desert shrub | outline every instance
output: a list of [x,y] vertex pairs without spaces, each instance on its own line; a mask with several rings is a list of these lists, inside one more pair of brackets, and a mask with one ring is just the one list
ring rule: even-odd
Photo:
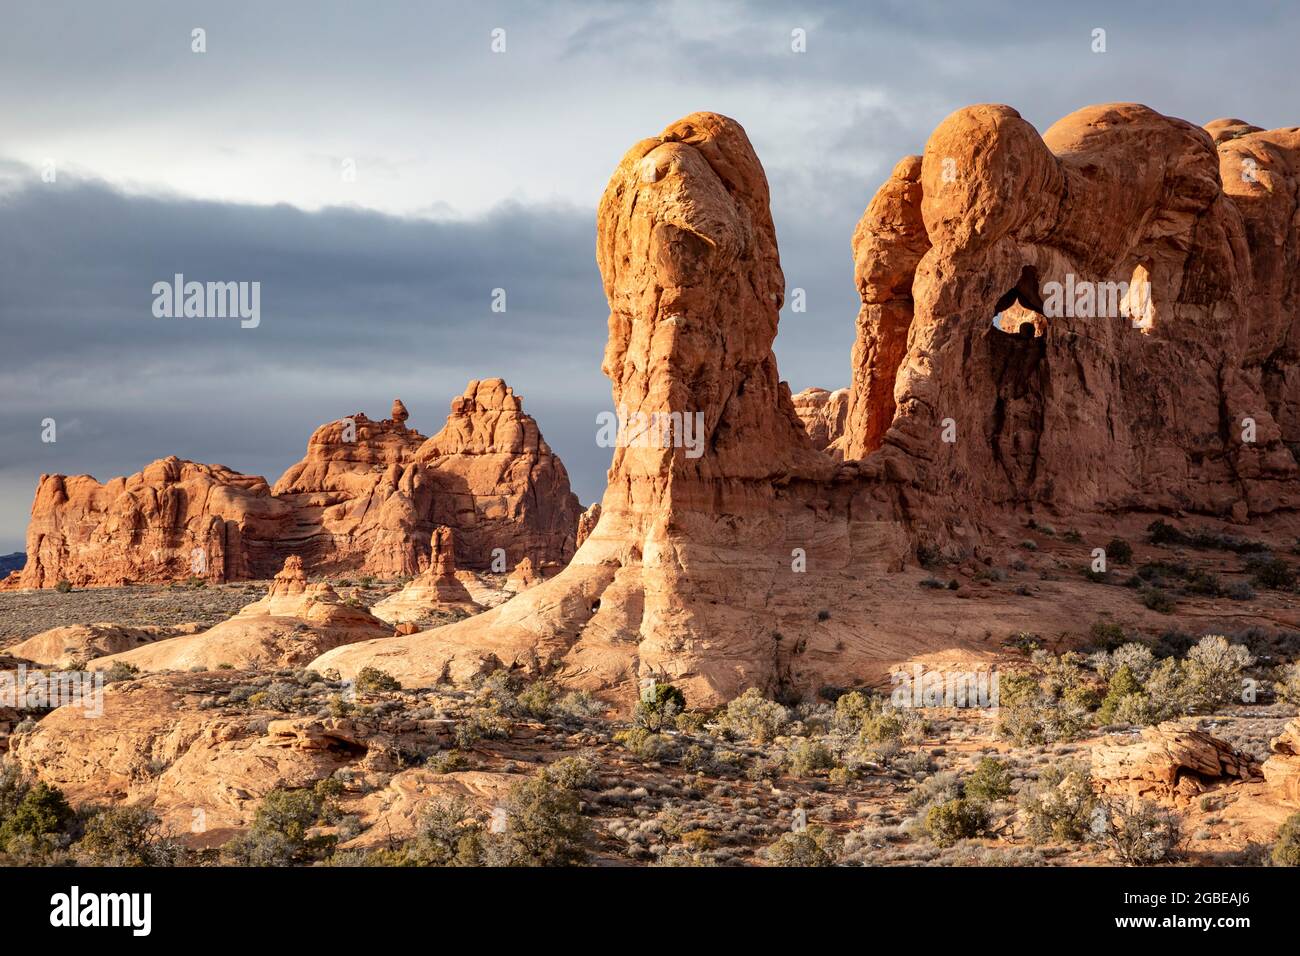
[[1243,670],[1255,662],[1245,645],[1231,644],[1223,635],[1206,635],[1188,652],[1184,665],[1184,672],[1193,704],[1197,709],[1210,711],[1240,698]]
[[459,749],[454,748],[449,750],[439,752],[430,758],[427,765],[436,773],[451,773],[468,769],[471,765],[469,758]]
[[123,661],[116,661],[104,673],[105,685],[132,679],[140,674],[139,667]]
[[1083,695],[1067,685],[1068,696],[1057,696],[1048,690],[1033,676],[1025,674],[1001,678],[999,687],[998,734],[1023,746],[1043,744],[1075,739],[1087,724],[1087,712],[1078,699]]
[[1271,859],[1274,865],[1278,866],[1295,867],[1300,866],[1300,813],[1296,813],[1289,816],[1284,822],[1279,831],[1271,853]]
[[353,686],[356,691],[362,693],[373,693],[401,691],[401,683],[384,671],[367,665],[356,676]]
[[89,863],[110,866],[169,866],[178,863],[182,855],[180,846],[163,831],[158,816],[143,807],[126,806],[97,810],[86,822],[83,836],[77,845],[78,852]]
[[241,866],[284,866],[308,863],[329,856],[337,839],[333,837],[309,836],[308,831],[321,822],[326,810],[326,798],[314,790],[277,788],[266,794],[256,812],[250,829],[222,846],[222,856],[230,864]]
[[457,747],[467,749],[481,739],[501,739],[509,736],[512,726],[511,721],[490,707],[475,707],[462,719],[455,724],[454,735]]
[[964,793],[968,798],[986,803],[992,803],[1005,798],[1012,792],[1011,783],[1012,778],[1008,767],[1001,761],[992,757],[983,757],[973,772],[964,782]]
[[470,808],[464,799],[453,797],[432,799],[422,811],[417,836],[402,847],[401,864],[432,867],[461,867],[482,865],[484,861],[483,826],[472,817]]
[[1126,565],[1132,561],[1133,555],[1132,546],[1124,539],[1116,537],[1110,540],[1105,548],[1107,560],[1115,564]]
[[1194,696],[1186,676],[1185,669],[1181,662],[1173,658],[1165,658],[1154,667],[1151,674],[1144,683],[1144,695],[1150,702],[1152,722],[1158,722],[1191,713],[1194,706]]
[[1150,524],[1147,529],[1150,542],[1155,545],[1173,545],[1189,543],[1185,534],[1177,528],[1161,519],[1157,519]]
[[73,588],[70,582],[65,579],[61,579],[56,583],[55,588],[56,592],[61,593],[67,593],[71,592]]
[[1159,613],[1170,614],[1176,609],[1177,602],[1173,597],[1159,587],[1155,586],[1146,586],[1141,591],[1141,598],[1144,606]]
[[834,831],[824,827],[812,826],[802,831],[784,833],[779,839],[764,850],[764,855],[772,865],[783,867],[825,867],[834,866],[843,845]]
[[1127,664],[1122,664],[1112,675],[1109,680],[1107,693],[1097,713],[1098,720],[1104,724],[1115,723],[1121,704],[1126,697],[1141,693],[1142,686]]
[[927,833],[937,846],[948,847],[961,840],[977,836],[986,831],[989,825],[988,807],[976,800],[958,798],[931,806],[925,815],[924,826]]
[[593,785],[596,779],[595,768],[589,759],[579,756],[571,756],[561,758],[546,766],[541,772],[546,779],[565,789],[576,790],[587,788]]
[[731,700],[717,722],[719,727],[732,736],[759,744],[770,743],[781,731],[790,718],[787,709],[778,703],[765,699],[759,690],[751,687],[739,697]]
[[14,771],[6,774],[0,794],[0,810],[4,810],[0,823],[0,850],[27,855],[40,856],[53,849],[75,816],[62,791],[43,782],[30,784]]
[[557,713],[563,716],[579,718],[587,718],[600,716],[605,710],[605,705],[597,698],[589,692],[584,690],[577,690],[565,694],[557,703],[555,709]]
[[1092,645],[1100,649],[1102,653],[1115,649],[1124,643],[1126,639],[1126,634],[1122,626],[1114,622],[1103,619],[1098,619],[1091,625],[1090,634]]
[[1255,591],[1248,582],[1241,581],[1230,583],[1224,591],[1225,595],[1232,600],[1237,601],[1247,601],[1254,600],[1257,595]]
[[800,739],[790,747],[785,756],[785,764],[788,770],[793,776],[800,777],[808,776],[819,771],[830,770],[837,766],[833,752],[822,742],[817,740]]
[[614,742],[619,743],[639,759],[646,761],[660,760],[670,754],[673,748],[671,743],[666,737],[650,731],[643,727],[633,727],[616,732],[613,736]]
[[588,853],[585,845],[589,830],[587,822],[580,812],[580,802],[576,793],[550,779],[543,772],[513,786],[504,802],[505,830],[491,835],[488,842],[489,862],[499,865],[540,867],[581,865],[587,861]]
[[685,695],[676,686],[655,682],[639,700],[634,712],[633,719],[640,726],[652,731],[657,731],[674,724],[676,716],[686,709]]
[[911,809],[921,811],[921,818],[930,806],[961,798],[964,794],[963,784],[957,774],[951,771],[944,771],[926,778],[917,784],[908,794],[906,804]]
[[516,702],[518,712],[525,716],[540,720],[545,720],[552,714],[559,696],[558,691],[554,685],[548,681],[539,680],[529,684],[517,695]]
[[1280,590],[1292,590],[1296,583],[1295,573],[1284,559],[1266,556],[1258,556],[1246,559],[1245,566],[1247,572],[1252,574],[1252,583],[1255,587]]
[[1289,703],[1300,704],[1300,661],[1296,661],[1282,668],[1279,679],[1275,682],[1276,693],[1279,698]]
[[1082,842],[1090,836],[1094,813],[1097,803],[1088,769],[1081,765],[1050,764],[1020,801],[1020,808],[1027,834],[1034,843],[1054,842]]
[[1128,866],[1145,866],[1166,862],[1175,854],[1182,839],[1180,818],[1177,814],[1145,801],[1131,800],[1110,802],[1104,806],[1105,822],[1101,837],[1119,863]]

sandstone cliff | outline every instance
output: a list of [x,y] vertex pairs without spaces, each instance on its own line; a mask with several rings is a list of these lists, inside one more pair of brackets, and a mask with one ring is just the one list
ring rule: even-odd
[[487,569],[496,557],[504,572],[526,557],[539,564],[563,564],[572,555],[581,507],[569,489],[568,474],[510,388],[498,379],[472,383],[454,402],[445,427],[432,440],[406,426],[407,408],[395,400],[391,419],[374,421],[361,413],[323,425],[309,439],[306,455],[270,488],[263,478],[172,457],[155,462],[138,474],[101,484],[89,476],[42,475],[31,511],[26,568],[6,580],[6,587],[54,587],[62,578],[77,586],[174,580],[194,575],[216,581],[271,577],[289,555],[298,555],[311,575],[359,573],[387,576],[416,575],[429,565],[428,541],[435,526],[447,525],[458,535],[462,568]]

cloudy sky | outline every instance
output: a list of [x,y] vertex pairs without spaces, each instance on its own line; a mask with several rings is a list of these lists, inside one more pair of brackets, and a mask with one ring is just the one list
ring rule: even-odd
[[[952,110],[974,102],[1008,102],[1041,129],[1083,104],[1130,99],[1196,122],[1232,115],[1269,128],[1297,123],[1295,55],[1300,15],[1277,3],[1124,3],[896,2],[793,3],[669,2],[406,3],[137,1],[126,5],[0,0],[0,553],[21,549],[34,485],[42,472],[90,473],[103,480],[170,453],[274,477],[300,456],[315,425],[358,411],[383,418],[396,395],[412,410],[410,425],[432,435],[469,379],[501,375],[514,387],[564,460],[584,503],[599,498],[610,453],[595,446],[595,415],[611,401],[600,367],[607,313],[594,262],[594,209],[610,173],[627,147],[695,109],[720,111],[742,121],[767,169],[788,286],[806,289],[808,312],[783,315],[776,354],[791,388],[846,385],[856,306],[848,238],[865,205],[899,156],[920,151],[930,130]],[[261,282],[261,324],[154,318],[152,285],[178,272],[192,279]],[[506,289],[507,312],[491,311],[494,288]],[[792,30],[806,30],[806,53],[791,51]],[[57,422],[57,442],[40,441],[45,418]],[[1106,52],[1092,52],[1095,28],[1106,30]],[[193,52],[195,28],[205,30],[206,52]],[[493,52],[493,30],[504,30],[505,52]]]

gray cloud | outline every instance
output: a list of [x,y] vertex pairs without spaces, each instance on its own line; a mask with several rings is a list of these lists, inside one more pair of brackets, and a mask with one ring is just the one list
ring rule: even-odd
[[[0,552],[20,547],[32,488],[42,471],[91,472],[102,479],[171,453],[274,476],[299,457],[315,424],[359,410],[377,416],[400,394],[426,434],[442,426],[449,398],[471,378],[501,375],[522,394],[587,502],[600,495],[609,453],[594,446],[594,415],[610,401],[599,367],[607,316],[593,257],[595,202],[624,149],[691,110],[716,109],[743,122],[768,170],[787,285],[807,290],[808,313],[784,315],[776,353],[792,388],[845,385],[856,310],[848,238],[867,201],[899,156],[920,150],[930,130],[950,111],[972,102],[1009,102],[1041,129],[1087,103],[1132,99],[1196,122],[1232,114],[1267,127],[1296,123],[1294,52],[1300,13],[1268,2],[1154,4],[932,3],[623,2],[433,4],[414,0],[365,6],[339,2],[208,3],[144,0],[118,10],[47,0],[8,9],[0,36],[0,110],[6,118],[0,170]],[[178,271],[193,279],[262,281],[262,326],[151,318],[151,285]],[[46,156],[58,161],[58,183],[44,184],[32,174]],[[507,28],[509,54],[489,54],[489,30]],[[207,28],[209,53],[189,53],[190,29]],[[39,442],[41,418],[59,421],[58,444]],[[791,28],[808,30],[808,53],[789,52]],[[509,312],[488,311],[494,287],[507,289]],[[1092,28],[1107,29],[1107,54],[1090,52]],[[357,160],[357,183],[340,182],[342,159]]]

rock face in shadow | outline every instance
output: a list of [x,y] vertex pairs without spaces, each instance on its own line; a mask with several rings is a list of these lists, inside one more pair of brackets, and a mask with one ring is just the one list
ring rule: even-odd
[[165,581],[194,575],[216,581],[271,577],[289,555],[297,555],[311,575],[358,573],[389,576],[418,574],[429,565],[428,540],[435,526],[447,525],[460,535],[462,568],[486,570],[498,553],[507,571],[526,557],[540,565],[563,564],[572,555],[581,507],[570,490],[567,472],[515,395],[500,379],[471,382],[464,395],[455,399],[445,428],[431,439],[406,426],[407,408],[395,400],[392,418],[375,422],[361,413],[320,426],[309,440],[306,456],[269,488],[264,479],[172,457],[155,462],[138,474],[101,484],[89,476],[42,475],[27,535],[28,558],[24,570],[7,578],[6,587],[53,587],[62,579],[79,586]]
[[[927,648],[924,635],[879,633],[880,592],[922,550],[976,558],[992,534],[1034,509],[1063,514],[1187,510],[1242,521],[1295,508],[1300,490],[1292,447],[1300,443],[1296,208],[1299,132],[1254,130],[1232,121],[1212,133],[1133,104],[1081,109],[1041,136],[1007,106],[960,109],[937,128],[921,156],[902,159],[863,216],[851,243],[862,306],[843,413],[807,392],[796,403],[778,376],[772,349],[784,287],[762,169],[739,123],[712,113],[693,114],[628,151],[606,189],[598,214],[597,255],[611,312],[603,370],[612,381],[614,405],[637,425],[615,450],[599,518],[565,571],[486,614],[430,631],[337,649],[313,664],[349,673],[373,663],[412,683],[509,666],[550,673],[577,687],[623,687],[650,676],[673,680],[697,701],[721,700],[752,684],[774,693],[879,678],[886,663]],[[1073,294],[1093,283],[1091,310]]]

